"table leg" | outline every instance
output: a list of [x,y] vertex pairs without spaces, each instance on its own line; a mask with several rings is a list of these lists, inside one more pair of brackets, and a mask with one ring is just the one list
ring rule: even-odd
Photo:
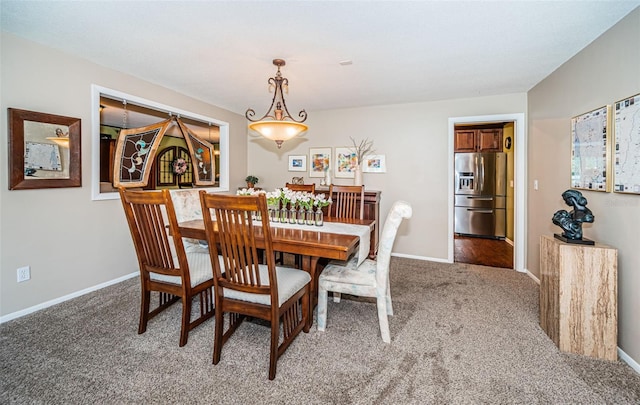
[[317,302],[317,290],[318,280],[317,267],[319,257],[309,256],[302,256],[302,269],[306,271],[310,274],[311,278],[310,284],[309,315],[309,327],[311,327],[313,323],[313,312],[316,306]]

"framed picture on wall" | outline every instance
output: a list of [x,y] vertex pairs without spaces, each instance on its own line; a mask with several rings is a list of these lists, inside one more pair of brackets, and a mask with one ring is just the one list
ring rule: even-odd
[[611,190],[611,167],[609,135],[611,111],[611,107],[608,105],[571,118],[571,188],[607,192]]
[[301,171],[303,172],[307,170],[307,157],[304,155],[289,155],[288,158],[288,171]]
[[329,148],[309,148],[309,176],[313,178],[314,177],[324,177],[326,172],[331,166],[331,154],[332,150],[329,146]]
[[335,166],[335,170],[334,174],[336,178],[354,178],[355,167],[357,162],[356,153],[352,148],[344,147],[337,147],[335,152],[336,156]]
[[362,171],[369,173],[386,173],[386,162],[385,155],[370,155],[364,157],[362,165]]
[[614,184],[613,191],[619,193],[640,194],[640,93],[633,96],[619,101],[614,104],[614,135],[615,139],[614,144],[613,158],[614,162]]

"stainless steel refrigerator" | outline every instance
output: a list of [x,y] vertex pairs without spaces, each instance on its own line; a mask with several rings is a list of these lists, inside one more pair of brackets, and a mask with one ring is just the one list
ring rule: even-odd
[[504,239],[506,235],[506,186],[507,155],[503,153],[455,153],[455,217],[454,232],[460,234]]

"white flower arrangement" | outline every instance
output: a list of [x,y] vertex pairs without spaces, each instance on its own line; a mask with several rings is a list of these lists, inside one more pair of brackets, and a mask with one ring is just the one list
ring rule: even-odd
[[280,197],[280,201],[283,208],[287,208],[285,207],[290,203],[291,199],[293,196],[293,192],[286,187],[285,186],[282,190]]
[[316,195],[313,203],[314,205],[321,208],[330,205],[332,202],[331,198],[326,199],[325,194],[320,194]]
[[267,203],[270,207],[271,206],[279,205],[280,200],[283,193],[281,189],[275,189],[274,191],[266,193]]
[[242,196],[247,196],[254,195],[255,191],[254,188],[244,188],[240,190],[238,190],[236,194]]
[[249,196],[263,194],[266,192],[263,190],[257,190],[253,188],[241,188],[243,189],[237,191],[235,195],[245,196]]
[[310,210],[312,207],[314,203],[315,198],[314,194],[307,192],[299,192],[298,201],[298,206],[306,210]]
[[[306,210],[311,210],[314,206],[325,207],[332,203],[331,198],[327,199],[324,194],[316,194],[308,192],[293,191],[286,188],[276,189],[274,191],[266,192],[267,204],[271,207],[277,206],[284,208],[288,207],[293,208],[303,208]],[[253,195],[250,193],[266,193],[261,190],[256,192],[251,189],[242,189],[237,192],[238,195]]]

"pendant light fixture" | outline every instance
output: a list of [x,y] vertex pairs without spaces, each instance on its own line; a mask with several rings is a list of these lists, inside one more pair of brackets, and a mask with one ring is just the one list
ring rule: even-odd
[[268,80],[269,86],[274,88],[274,94],[270,108],[265,115],[258,119],[252,119],[255,115],[255,111],[251,108],[246,111],[245,116],[250,121],[249,128],[266,138],[275,141],[278,148],[281,148],[282,143],[300,134],[308,129],[307,125],[303,124],[307,117],[306,110],[301,110],[298,115],[300,119],[296,121],[289,113],[284,99],[283,90],[288,91],[288,79],[282,77],[280,67],[284,66],[286,62],[282,59],[274,59],[273,64],[278,67],[276,75]]

